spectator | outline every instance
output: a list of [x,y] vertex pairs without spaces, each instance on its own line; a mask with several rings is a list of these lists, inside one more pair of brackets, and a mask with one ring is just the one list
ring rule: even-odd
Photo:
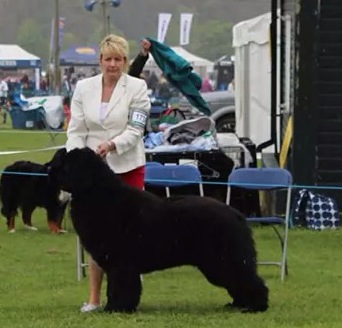
[[211,92],[213,90],[212,86],[208,77],[204,77],[202,81],[202,83],[200,91],[203,92]]
[[169,84],[165,77],[162,74],[159,79],[156,92],[158,97],[164,100],[168,103],[172,95]]
[[65,96],[63,100],[63,109],[64,117],[65,117],[63,129],[66,130],[67,130],[68,125],[70,120],[71,115],[70,108],[70,98],[69,96]]
[[3,124],[5,124],[7,120],[7,108],[8,92],[9,90],[8,85],[4,78],[1,78],[0,81],[0,110],[1,114],[3,117]]

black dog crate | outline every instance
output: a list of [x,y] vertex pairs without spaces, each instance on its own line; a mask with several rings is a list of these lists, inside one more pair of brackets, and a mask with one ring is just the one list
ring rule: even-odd
[[[159,162],[163,164],[192,164],[197,166],[202,174],[204,194],[224,202],[226,201],[227,186],[228,176],[235,167],[245,167],[245,156],[243,148],[239,146],[234,146],[230,147],[225,147],[215,150],[206,151],[172,152],[146,152],[146,160]],[[260,214],[260,208],[258,194],[257,192],[246,192],[239,188],[233,188],[232,191],[231,205],[247,215]],[[186,186],[188,187],[172,188],[171,194],[176,195],[187,193],[197,193],[197,187],[193,186]],[[255,145],[248,140],[242,141],[250,152],[254,161],[250,166],[256,166],[256,162]],[[159,188],[155,188],[149,187],[147,190],[160,195],[164,195],[164,191]]]

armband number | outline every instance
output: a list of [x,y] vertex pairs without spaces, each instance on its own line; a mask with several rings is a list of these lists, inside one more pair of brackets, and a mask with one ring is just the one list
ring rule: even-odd
[[135,111],[134,109],[131,115],[131,118],[129,122],[130,125],[136,127],[144,129],[146,124],[147,118],[147,116],[145,112],[141,110],[136,109]]

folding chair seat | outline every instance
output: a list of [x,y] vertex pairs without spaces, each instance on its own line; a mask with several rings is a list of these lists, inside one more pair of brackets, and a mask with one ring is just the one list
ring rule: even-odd
[[145,167],[145,186],[150,186],[161,187],[165,188],[166,193],[166,197],[170,197],[170,188],[175,187],[179,187],[197,184],[199,188],[199,192],[200,196],[204,195],[203,189],[202,178],[201,174],[198,168],[192,165],[163,165],[161,166],[151,165]]
[[145,167],[146,170],[146,167],[153,166],[163,166],[163,164],[159,162],[153,161],[148,161],[150,162],[146,162]]
[[287,273],[287,252],[288,234],[290,210],[291,196],[292,175],[288,170],[279,168],[241,168],[235,170],[229,175],[228,180],[227,196],[226,203],[229,204],[231,197],[231,190],[233,186],[245,189],[265,191],[274,191],[283,189],[287,189],[286,204],[285,215],[283,216],[253,217],[247,217],[248,222],[271,226],[274,230],[280,242],[281,258],[279,261],[264,261],[258,262],[259,264],[272,265],[276,265],[280,267],[280,276],[283,281]]

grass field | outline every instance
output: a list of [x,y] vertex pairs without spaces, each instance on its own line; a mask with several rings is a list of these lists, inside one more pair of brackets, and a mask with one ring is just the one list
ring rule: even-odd
[[[270,328],[310,327],[338,328],[342,327],[342,315],[340,309],[342,272],[341,249],[341,230],[333,231],[315,232],[299,229],[290,229],[288,262],[290,275],[284,283],[280,282],[277,267],[260,267],[260,273],[265,279],[270,291],[270,308],[266,313],[246,314],[224,310],[222,305],[230,300],[224,291],[209,285],[196,270],[186,267],[145,275],[143,283],[144,290],[139,311],[133,315],[103,314],[82,314],[78,311],[81,303],[87,299],[87,280],[76,281],[75,251],[76,241],[70,222],[66,222],[69,233],[62,235],[51,235],[48,231],[43,210],[37,210],[33,220],[40,230],[36,233],[23,230],[21,221],[17,218],[17,233],[7,234],[4,218],[0,222],[0,328],[87,327],[103,328],[110,327],[124,328],[141,327],[146,328],[175,327],[257,327]],[[0,124],[0,151],[29,150],[51,146],[48,134],[4,133],[6,129],[12,133],[9,124],[4,127]],[[276,257],[279,253],[274,235],[267,228],[258,228],[254,230],[260,259]],[[52,152],[37,152],[13,155],[0,155],[0,171],[8,164],[18,159],[24,159],[44,162],[50,159]],[[65,136],[60,134],[57,138],[57,144],[63,144]]]

